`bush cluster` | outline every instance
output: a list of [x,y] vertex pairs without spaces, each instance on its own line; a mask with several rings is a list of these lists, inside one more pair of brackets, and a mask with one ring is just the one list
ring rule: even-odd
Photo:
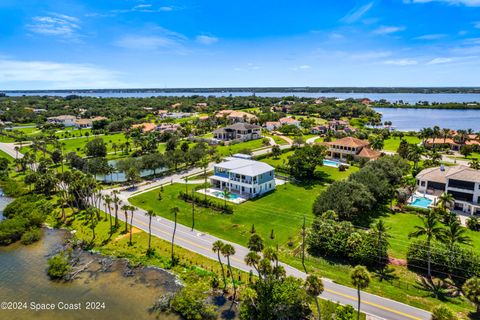
[[179,198],[185,201],[189,202],[194,201],[196,205],[198,205],[206,208],[210,208],[214,210],[221,211],[228,214],[233,214],[233,208],[230,206],[223,204],[221,204],[208,198],[201,197],[197,195],[193,195],[186,193],[182,191],[179,195]]

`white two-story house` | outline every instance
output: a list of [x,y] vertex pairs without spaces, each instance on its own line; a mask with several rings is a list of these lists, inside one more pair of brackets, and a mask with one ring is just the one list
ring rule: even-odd
[[457,166],[443,166],[424,169],[416,175],[417,190],[419,193],[438,196],[445,192],[451,194],[455,200],[454,209],[473,215],[480,214],[480,170],[476,170],[466,166],[459,165]]
[[275,189],[275,175],[274,168],[266,163],[252,160],[251,159],[235,157],[228,157],[225,161],[214,165],[214,175],[209,177],[212,187],[221,191],[227,188],[230,192],[238,194],[245,198],[252,198],[260,195]]
[[218,129],[213,132],[213,135],[215,139],[226,141],[238,140],[239,141],[247,141],[261,138],[261,127],[259,126],[247,123],[235,123],[235,124]]

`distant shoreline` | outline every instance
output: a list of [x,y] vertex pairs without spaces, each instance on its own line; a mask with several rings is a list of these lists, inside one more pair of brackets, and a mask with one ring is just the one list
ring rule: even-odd
[[291,94],[298,93],[373,93],[410,93],[433,94],[445,93],[466,94],[480,94],[480,87],[217,87],[211,88],[133,88],[107,89],[69,89],[47,90],[0,90],[0,92],[9,93],[50,93],[54,92],[65,93],[150,93],[210,93],[233,92],[269,93],[287,93]]

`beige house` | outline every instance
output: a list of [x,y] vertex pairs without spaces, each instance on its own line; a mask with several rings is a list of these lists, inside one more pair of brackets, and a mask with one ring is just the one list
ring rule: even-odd
[[254,115],[243,111],[231,110],[220,110],[215,116],[218,118],[224,118],[228,119],[230,123],[247,122],[249,123],[257,121],[257,117]]
[[323,143],[328,147],[328,157],[343,160],[351,158],[355,160],[365,159],[370,160],[375,160],[381,156],[381,152],[369,148],[369,142],[365,140],[358,139],[353,137],[344,137],[346,138],[339,139],[335,141]]
[[261,138],[261,127],[256,125],[245,123],[235,123],[235,124],[218,129],[213,132],[214,138],[219,140],[226,141],[238,140],[243,141],[247,141]]

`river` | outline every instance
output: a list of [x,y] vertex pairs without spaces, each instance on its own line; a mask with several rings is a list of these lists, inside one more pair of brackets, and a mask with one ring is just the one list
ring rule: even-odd
[[[436,102],[440,103],[451,102],[480,102],[480,94],[462,94],[440,93],[429,94],[413,93],[322,93],[300,92],[255,92],[255,96],[268,97],[275,97],[292,96],[316,98],[319,97],[334,97],[342,99],[355,98],[368,98],[372,100],[377,100],[384,99],[391,102],[395,102],[401,100],[405,103],[414,104],[420,101],[427,101],[431,103]],[[40,95],[64,96],[75,94],[80,96],[101,97],[115,97],[119,98],[134,97],[142,98],[156,96],[190,96],[194,95],[207,96],[251,96],[253,92],[231,92],[227,91],[221,92],[132,92],[74,92],[57,92],[53,91],[47,92],[38,92],[30,91],[28,92],[7,92],[7,96]]]
[[[27,310],[3,310],[3,303],[0,309],[0,319],[63,319],[67,320],[74,319],[155,319],[155,316],[147,311],[157,298],[164,294],[178,289],[178,284],[175,276],[163,270],[152,268],[135,269],[133,276],[126,277],[123,274],[127,262],[123,260],[115,260],[108,272],[99,271],[101,267],[100,256],[85,252],[81,256],[81,265],[93,260],[86,271],[79,274],[73,281],[67,282],[50,281],[46,273],[48,256],[60,250],[67,233],[62,230],[45,229],[41,240],[29,246],[24,246],[18,242],[6,247],[0,247],[0,302],[21,302],[23,306],[27,306]],[[43,304],[51,304],[55,305],[55,310],[32,311],[32,303]],[[80,303],[82,310],[58,310],[63,304]],[[87,304],[98,301],[99,310],[86,310]],[[180,319],[174,315],[161,314],[160,319]]]

